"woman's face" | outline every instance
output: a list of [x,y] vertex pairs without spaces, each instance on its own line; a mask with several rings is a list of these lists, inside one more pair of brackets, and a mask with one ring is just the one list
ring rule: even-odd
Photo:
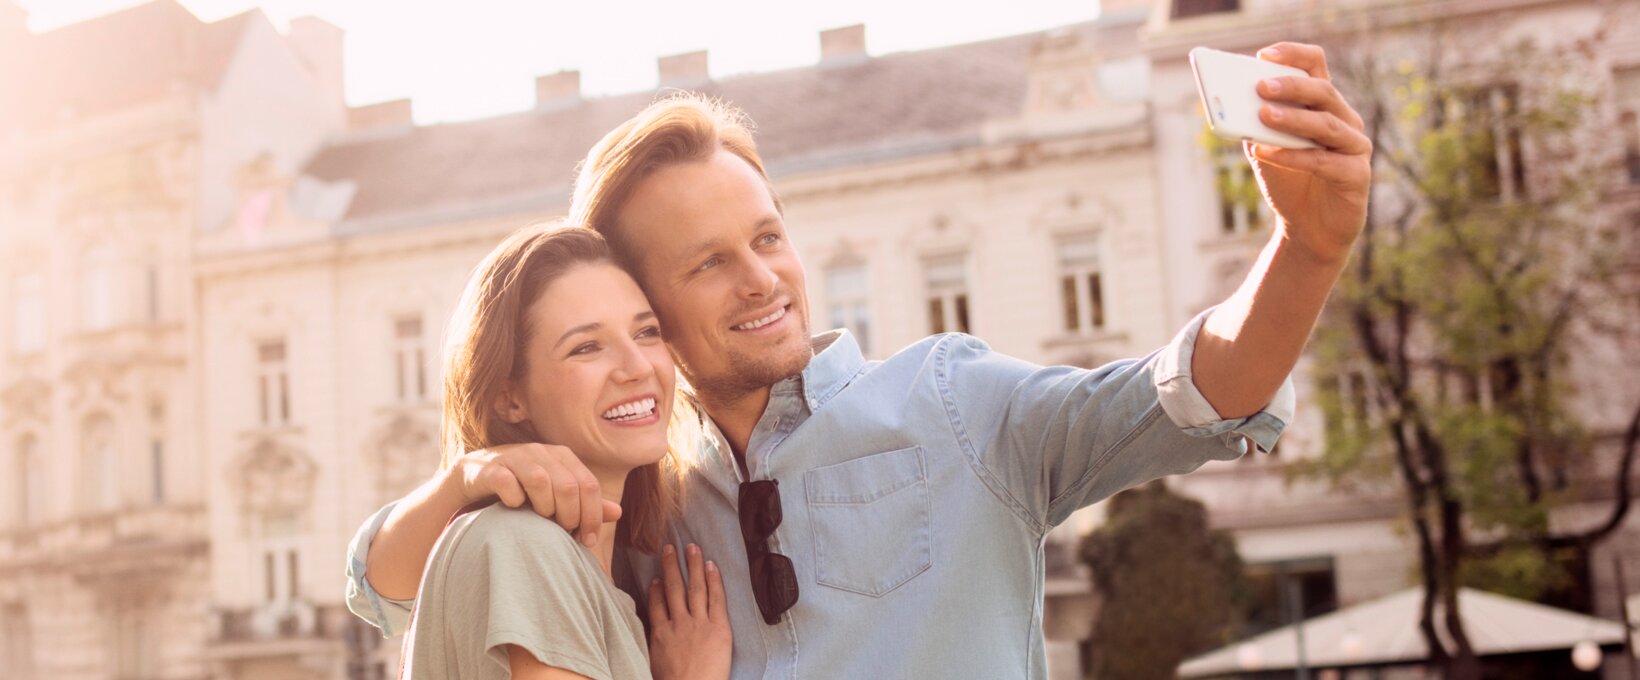
[[665,453],[674,382],[673,364],[648,301],[630,276],[609,262],[575,266],[548,286],[528,310],[529,332],[524,359],[527,371],[522,385],[515,386],[514,398],[503,406],[504,416],[513,423],[528,421],[545,442],[569,447],[599,479],[622,479],[631,469],[658,461]]

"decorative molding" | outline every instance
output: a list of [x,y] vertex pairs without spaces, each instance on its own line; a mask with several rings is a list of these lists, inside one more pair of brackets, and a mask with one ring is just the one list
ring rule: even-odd
[[250,446],[236,457],[229,470],[229,481],[239,499],[242,512],[247,515],[273,515],[297,513],[309,507],[313,501],[315,484],[318,471],[315,463],[304,451],[272,434],[254,437]]
[[440,438],[437,427],[424,417],[419,417],[404,409],[393,414],[367,438],[365,447],[361,454],[378,501],[385,502],[400,497],[424,481],[439,467]]

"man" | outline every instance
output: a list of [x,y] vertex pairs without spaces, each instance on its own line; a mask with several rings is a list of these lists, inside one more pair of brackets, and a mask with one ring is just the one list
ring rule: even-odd
[[[1324,52],[1316,46],[1281,42],[1259,55],[1310,74],[1260,83],[1260,95],[1296,107],[1261,111],[1266,125],[1318,141],[1321,150],[1247,149],[1261,188],[1278,221],[1273,236],[1247,281],[1230,299],[1191,322],[1169,346],[1147,357],[1093,369],[1043,368],[997,354],[972,337],[952,334],[927,339],[882,362],[866,362],[848,333],[810,337],[803,268],[786,235],[780,207],[748,133],[733,111],[692,98],[657,103],[603,138],[584,163],[569,217],[603,232],[650,296],[680,370],[694,387],[706,417],[698,464],[685,480],[683,518],[672,527],[676,542],[698,544],[722,567],[734,633],[734,677],[1045,677],[1041,617],[1044,537],[1071,513],[1124,488],[1274,444],[1294,408],[1289,375],[1364,222],[1372,152],[1360,119],[1329,82]],[[588,538],[619,510],[601,507],[596,485],[566,450],[546,445],[468,453],[459,466],[368,520],[350,550],[350,607],[389,633],[399,628],[427,553],[450,512],[471,499],[495,495],[512,507],[525,504]],[[643,580],[657,573],[656,560],[637,554],[632,567]]]

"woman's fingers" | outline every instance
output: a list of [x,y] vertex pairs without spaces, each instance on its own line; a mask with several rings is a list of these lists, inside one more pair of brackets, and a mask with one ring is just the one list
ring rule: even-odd
[[707,614],[707,596],[706,579],[704,575],[704,566],[700,549],[698,545],[691,543],[686,547],[686,553],[689,576],[687,583],[687,603],[689,607],[689,613],[693,616],[704,618]]
[[726,607],[726,597],[721,573],[714,561],[706,561],[705,571],[707,592],[707,612],[709,620],[713,623],[727,625],[728,619]]
[[653,626],[670,621],[665,598],[665,593],[660,579],[656,578],[651,581],[648,594],[648,603],[650,623]]
[[663,585],[665,589],[665,597],[670,615],[675,618],[687,615],[689,610],[685,601],[685,588],[677,560],[676,550],[672,545],[668,544],[663,547],[661,560]]

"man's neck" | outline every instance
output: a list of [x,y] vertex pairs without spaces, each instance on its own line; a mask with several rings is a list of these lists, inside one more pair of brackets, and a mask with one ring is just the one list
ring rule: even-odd
[[745,453],[752,433],[767,407],[772,386],[765,386],[748,391],[729,392],[710,390],[700,390],[697,395],[704,410],[723,434],[729,444],[743,475],[746,473]]

